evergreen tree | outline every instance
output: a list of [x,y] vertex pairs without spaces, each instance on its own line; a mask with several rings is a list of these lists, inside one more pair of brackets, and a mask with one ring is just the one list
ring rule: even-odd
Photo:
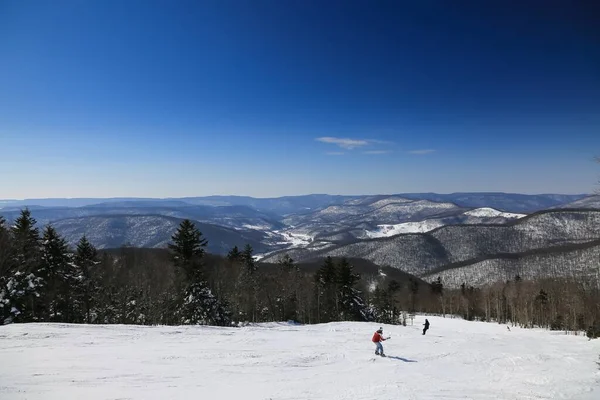
[[394,316],[393,307],[391,299],[390,292],[386,290],[377,287],[373,293],[372,300],[372,304],[371,311],[375,320],[376,321],[381,323],[392,324],[394,323]]
[[395,280],[391,280],[388,284],[386,288],[377,287],[372,294],[370,302],[371,306],[370,310],[373,319],[378,322],[390,324],[399,324],[400,312],[397,306],[398,301],[397,297],[401,289],[401,285]]
[[14,306],[17,302],[16,289],[15,285],[16,281],[15,276],[17,272],[12,239],[9,230],[6,226],[6,221],[0,216],[0,325],[10,323],[15,317],[16,312],[20,312]]
[[24,273],[34,273],[39,271],[40,267],[40,244],[39,229],[35,226],[37,222],[31,215],[30,211],[27,209],[22,210],[20,215],[15,221],[11,229],[13,240],[13,244],[15,248],[15,261],[20,271]]
[[8,295],[10,299],[10,317],[22,322],[42,320],[43,316],[43,303],[39,299],[43,293],[45,285],[41,262],[40,242],[39,231],[36,226],[36,221],[31,215],[30,211],[26,207],[15,221],[10,231],[12,238],[12,253],[14,270],[7,283]]
[[254,259],[253,252],[254,251],[251,245],[247,243],[242,254],[242,259],[248,273],[250,274],[254,274],[257,270],[257,268],[256,263]]
[[415,314],[416,310],[416,300],[419,289],[420,286],[418,281],[411,277],[410,279],[409,277],[409,281],[410,287],[409,285],[411,296],[411,308],[410,312]]
[[296,270],[299,268],[298,267],[294,260],[287,254],[286,254],[278,260],[277,264],[283,268],[291,270]]
[[183,271],[183,279],[178,282],[178,308],[175,312],[182,324],[198,324],[227,325],[230,320],[229,314],[209,288],[204,275],[202,258],[206,254],[204,249],[208,242],[203,238],[201,233],[192,222],[186,219],[180,225],[177,231],[172,237],[173,242],[169,246],[176,269]]
[[338,270],[337,283],[338,283],[340,316],[342,320],[368,320],[372,317],[368,314],[368,309],[360,291],[355,286],[360,280],[360,275],[354,273],[352,265],[348,262],[346,258],[342,258],[338,266]]
[[443,294],[443,284],[440,276],[438,276],[436,280],[431,283],[431,289],[432,293],[437,295],[440,296]]
[[230,324],[231,318],[230,313],[216,297],[208,287],[205,281],[191,282],[187,287],[184,296],[182,306],[182,323],[187,324],[194,324],[213,325],[226,326]]
[[238,289],[237,302],[241,317],[253,322],[257,322],[261,311],[259,305],[259,301],[258,297],[260,280],[257,273],[258,269],[253,254],[253,249],[250,244],[246,244],[241,256],[242,264],[242,269],[238,279]]
[[[0,325],[11,322],[14,317],[13,313],[11,313],[13,306],[14,296],[11,292],[13,287],[13,281],[16,270],[14,262],[15,258],[13,254],[13,244],[11,239],[9,230],[6,226],[6,222],[3,217],[0,216]],[[10,290],[9,287],[9,281],[10,285]]]
[[74,258],[75,272],[74,282],[76,285],[76,296],[75,313],[87,323],[92,323],[96,316],[94,308],[96,299],[100,289],[99,283],[100,279],[99,273],[95,268],[99,263],[97,249],[90,243],[85,235],[78,241],[76,253]]
[[70,295],[73,271],[72,262],[72,255],[69,251],[68,245],[65,239],[59,235],[53,227],[49,225],[44,229],[42,244],[42,264],[47,286],[45,293],[45,304],[46,318],[51,321],[59,321],[68,322],[69,308],[71,302]]
[[290,256],[286,254],[277,261],[278,268],[275,274],[275,283],[277,290],[276,304],[279,320],[298,320],[298,295],[300,280],[300,273],[298,266]]
[[240,262],[243,260],[242,253],[239,251],[238,246],[234,246],[230,251],[227,256],[228,260],[229,260],[232,262]]
[[318,322],[330,322],[338,319],[339,315],[338,307],[337,274],[337,268],[332,258],[329,255],[315,275],[315,281],[317,301],[317,318]]
[[183,271],[184,275],[183,277],[184,281],[192,281],[202,279],[202,269],[201,260],[205,253],[205,248],[209,242],[201,236],[202,234],[189,219],[185,219],[181,223],[176,232],[172,237],[172,243],[168,243],[168,248],[171,250],[173,263],[177,269]]

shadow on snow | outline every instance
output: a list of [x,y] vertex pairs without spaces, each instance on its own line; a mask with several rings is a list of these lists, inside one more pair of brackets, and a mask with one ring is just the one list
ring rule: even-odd
[[386,358],[391,359],[399,360],[404,362],[411,363],[417,362],[419,361],[407,359],[402,357],[394,356],[386,356]]

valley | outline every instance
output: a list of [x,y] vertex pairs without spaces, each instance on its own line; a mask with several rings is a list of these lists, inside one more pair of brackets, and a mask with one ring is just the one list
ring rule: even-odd
[[[252,246],[256,259],[266,263],[275,262],[285,254],[300,262],[306,262],[325,257],[350,257],[367,260],[377,265],[395,268],[430,281],[440,276],[455,286],[466,279],[483,284],[519,274],[523,276],[567,276],[575,270],[575,263],[595,259],[600,238],[600,196],[560,195],[530,195],[487,193],[464,193],[455,195],[411,194],[364,196],[339,196],[315,195],[267,199],[233,196],[212,196],[204,198],[162,199],[86,199],[1,201],[0,214],[9,221],[13,221],[24,207],[28,207],[40,227],[51,223],[72,247],[84,234],[98,250],[127,246],[153,248],[165,248],[183,219],[191,219],[208,240],[207,251],[224,256],[233,247]],[[595,266],[578,272],[582,274],[598,274]]]

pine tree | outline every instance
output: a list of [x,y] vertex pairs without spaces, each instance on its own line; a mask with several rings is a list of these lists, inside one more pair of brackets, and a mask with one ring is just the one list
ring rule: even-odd
[[287,253],[277,261],[278,268],[275,274],[275,285],[277,289],[276,305],[279,316],[278,320],[298,320],[298,295],[300,278],[299,269],[297,265],[289,255]]
[[251,245],[247,243],[242,254],[242,259],[248,273],[250,274],[254,274],[257,270],[256,262],[255,262],[253,254],[253,249]]
[[73,258],[70,252],[66,240],[50,225],[44,230],[42,244],[42,263],[47,286],[45,293],[45,304],[46,318],[52,321],[60,321],[67,322],[70,312],[69,308],[71,303],[70,294],[71,286],[72,282],[73,268],[72,264]]
[[241,256],[242,264],[242,269],[238,279],[238,294],[237,298],[238,307],[240,310],[242,318],[256,322],[258,321],[260,312],[258,295],[259,289],[259,278],[257,273],[258,269],[253,254],[253,249],[250,244],[246,244]]
[[175,313],[179,318],[180,322],[186,324],[200,324],[225,325],[229,323],[230,317],[227,311],[209,288],[204,275],[202,259],[205,253],[204,249],[208,242],[203,238],[201,233],[190,220],[183,220],[177,231],[172,237],[173,242],[169,244],[173,262],[177,268],[183,272],[182,278],[178,283],[177,291],[179,295],[177,302],[180,308]]
[[234,246],[230,251],[227,256],[228,260],[232,262],[241,262],[243,258],[242,255],[237,246]]
[[202,234],[189,219],[185,219],[181,223],[176,232],[172,237],[172,243],[168,243],[168,247],[171,251],[174,265],[184,273],[183,279],[186,281],[191,281],[199,279],[202,272],[201,260],[205,253],[205,248],[209,242],[201,236]]
[[317,320],[320,322],[328,322],[337,320],[339,316],[338,307],[337,274],[337,268],[332,258],[329,256],[324,260],[324,264],[320,268],[315,275],[315,281],[317,301]]
[[355,286],[360,280],[360,275],[354,273],[352,265],[348,262],[346,258],[343,258],[338,265],[338,274],[337,279],[339,295],[340,309],[340,316],[342,320],[367,320],[371,319],[367,307],[360,291]]
[[420,285],[418,281],[411,277],[410,279],[409,277],[409,282],[410,286],[409,287],[411,295],[411,307],[410,312],[414,314],[416,311],[416,300]]
[[10,314],[9,319],[14,319],[23,322],[40,320],[43,316],[43,304],[39,299],[43,293],[45,285],[41,262],[40,242],[39,231],[36,226],[36,220],[31,216],[30,212],[26,207],[15,221],[10,231],[12,239],[13,272],[6,283],[8,296],[10,300]]
[[13,296],[9,287],[9,282],[11,282],[16,271],[15,264],[15,258],[13,254],[13,245],[8,228],[6,226],[6,222],[3,217],[0,216],[0,325],[10,322],[14,316],[11,312],[13,305]]
[[94,308],[96,299],[100,289],[99,283],[100,279],[99,273],[95,268],[99,263],[97,249],[90,243],[85,235],[84,235],[77,244],[77,248],[74,260],[75,270],[76,296],[75,313],[79,315],[87,324],[92,323],[96,316]]
[[34,273],[38,271],[40,267],[40,244],[39,229],[35,226],[37,222],[31,215],[31,213],[27,208],[22,210],[20,215],[15,221],[11,229],[15,251],[16,263],[21,271],[25,273]]
[[286,254],[278,260],[277,264],[284,268],[291,270],[298,270],[298,267],[294,260],[287,254]]
[[372,305],[371,309],[375,321],[382,323],[391,324],[395,322],[394,319],[393,306],[391,300],[390,292],[386,290],[382,289],[378,287],[374,290],[371,301]]

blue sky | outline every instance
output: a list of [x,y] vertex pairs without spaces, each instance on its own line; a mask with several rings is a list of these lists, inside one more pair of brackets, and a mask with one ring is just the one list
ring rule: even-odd
[[596,25],[597,10],[565,2],[547,3],[531,1],[503,6],[504,2],[393,1],[257,1],[235,0],[205,1],[0,1],[0,198],[149,196],[170,197],[234,193],[261,197],[313,193],[351,194],[416,192],[497,191],[532,193],[583,193],[595,190],[600,170],[592,158],[600,153],[600,29]]

